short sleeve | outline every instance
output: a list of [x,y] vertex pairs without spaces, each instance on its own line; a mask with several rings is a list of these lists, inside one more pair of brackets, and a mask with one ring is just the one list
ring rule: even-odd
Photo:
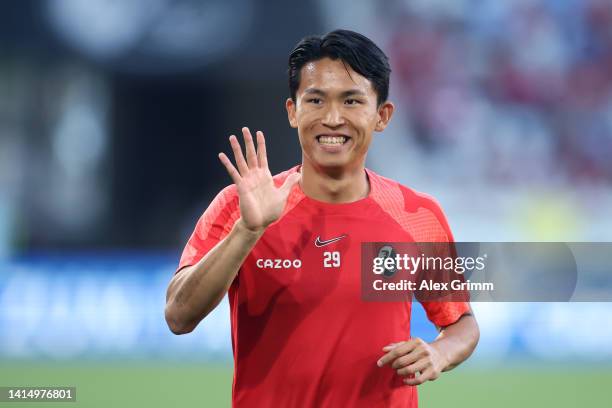
[[422,302],[422,305],[426,312],[428,319],[437,326],[442,327],[450,325],[458,321],[460,317],[470,312],[470,307],[468,302],[448,302],[435,301],[431,302]]
[[181,269],[187,266],[193,265],[200,261],[208,252],[230,232],[234,224],[239,217],[239,207],[238,196],[235,185],[230,185],[221,191],[213,200],[198,221],[182,253],[176,273]]
[[[450,301],[437,300],[433,301],[420,301],[430,321],[437,326],[442,327],[450,325],[456,322],[465,314],[471,312],[469,302],[465,301]],[[454,244],[454,238],[446,217],[441,207],[437,201],[432,198],[432,209],[439,224],[437,228],[438,230],[436,241],[431,249],[435,255],[443,258],[448,256],[455,257],[457,256]],[[455,299],[467,299],[470,295],[458,294],[454,293]],[[443,277],[437,277],[437,280],[449,282],[451,278],[448,276]]]

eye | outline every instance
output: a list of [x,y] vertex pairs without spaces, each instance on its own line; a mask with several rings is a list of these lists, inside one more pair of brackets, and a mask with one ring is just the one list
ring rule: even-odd
[[347,105],[355,105],[361,103],[359,100],[355,99],[349,99],[345,100],[345,102]]
[[321,99],[319,98],[309,98],[311,99],[307,99],[307,101],[308,103],[319,104],[321,103]]

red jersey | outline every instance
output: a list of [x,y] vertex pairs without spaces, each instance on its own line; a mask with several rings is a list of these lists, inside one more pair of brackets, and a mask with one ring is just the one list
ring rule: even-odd
[[[234,360],[233,407],[417,407],[417,387],[406,385],[390,365],[380,368],[376,364],[385,345],[410,339],[411,302],[366,302],[361,299],[361,242],[447,242],[453,239],[444,215],[435,200],[366,169],[371,191],[366,198],[350,203],[333,204],[317,201],[305,195],[298,184],[293,187],[281,217],[270,225],[245,260],[228,292],[231,316],[232,341]],[[220,192],[199,220],[183,252],[178,269],[194,264],[228,234],[239,217],[239,198],[234,184]],[[423,304],[428,317],[437,326],[446,326],[455,322],[470,309],[468,303],[431,302]],[[288,175],[299,170],[297,166],[274,177],[275,185],[280,187]]]

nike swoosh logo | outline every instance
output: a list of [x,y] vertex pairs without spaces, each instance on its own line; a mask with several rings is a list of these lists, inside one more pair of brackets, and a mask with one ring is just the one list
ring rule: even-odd
[[315,241],[315,246],[318,247],[322,247],[327,245],[338,241],[348,236],[346,234],[342,234],[344,235],[338,237],[323,241],[322,241],[318,235]]

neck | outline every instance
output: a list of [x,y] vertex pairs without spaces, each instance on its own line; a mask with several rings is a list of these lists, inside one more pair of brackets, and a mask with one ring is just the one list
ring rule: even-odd
[[364,162],[352,169],[328,169],[315,166],[303,157],[301,169],[302,177],[300,183],[303,192],[307,196],[316,200],[331,203],[349,203],[367,197],[370,190],[370,186],[365,169]]

